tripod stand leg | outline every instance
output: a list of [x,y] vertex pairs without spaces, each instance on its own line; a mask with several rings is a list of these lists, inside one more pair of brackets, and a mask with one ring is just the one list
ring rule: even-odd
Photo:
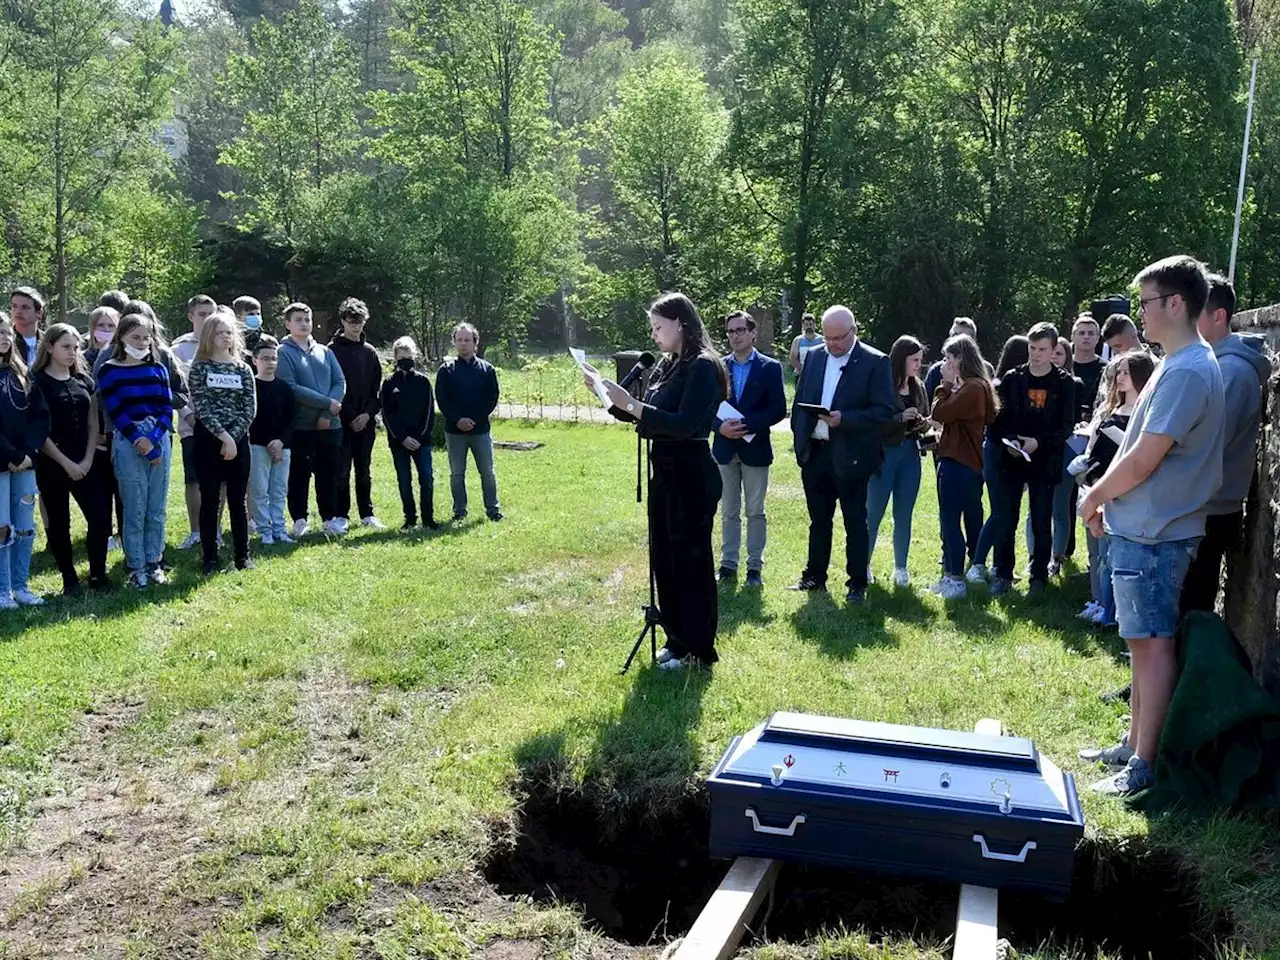
[[626,675],[644,640],[646,635],[650,636],[652,657],[656,662],[656,645],[657,623],[647,623],[636,640],[623,666],[620,671],[620,675]]

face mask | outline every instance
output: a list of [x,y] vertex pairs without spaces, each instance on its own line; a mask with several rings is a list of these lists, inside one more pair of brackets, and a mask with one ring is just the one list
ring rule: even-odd
[[150,357],[150,349],[137,348],[126,344],[124,348],[126,353],[130,358],[141,361]]
[[399,369],[407,372],[412,370],[414,366],[414,360],[411,358],[401,358],[396,361],[396,365]]
[[94,338],[96,342],[104,346],[112,341],[113,335],[113,331],[99,329],[94,332]]
[[244,318],[244,322],[247,329],[252,330],[257,330],[261,328],[262,322],[262,317],[258,314],[247,314]]

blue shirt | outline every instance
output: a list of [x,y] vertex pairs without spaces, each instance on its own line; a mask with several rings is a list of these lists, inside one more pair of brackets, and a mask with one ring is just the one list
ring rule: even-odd
[[741,398],[750,370],[751,365],[755,360],[757,352],[754,347],[746,361],[739,363],[732,352],[729,356],[727,364],[731,376],[733,391],[733,398],[736,402]]

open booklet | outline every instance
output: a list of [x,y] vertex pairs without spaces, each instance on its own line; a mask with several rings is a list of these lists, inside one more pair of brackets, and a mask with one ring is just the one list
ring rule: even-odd
[[[722,401],[717,411],[716,417],[722,421],[735,420],[743,420],[743,416],[739,411],[726,401]],[[753,433],[744,435],[743,439],[749,442],[753,441],[756,435]]]
[[581,349],[570,347],[568,351],[583,373],[591,380],[592,388],[605,409],[609,409],[613,406],[607,390],[604,385],[603,380],[597,372],[588,371],[585,352]]

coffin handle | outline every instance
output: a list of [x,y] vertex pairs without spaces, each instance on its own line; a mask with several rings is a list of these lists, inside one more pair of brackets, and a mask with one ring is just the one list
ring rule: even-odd
[[975,834],[972,840],[980,844],[982,857],[986,859],[1017,863],[1024,863],[1029,852],[1037,848],[1037,843],[1033,841],[1026,841],[1019,854],[1008,854],[991,851],[988,846],[985,836],[981,834]]
[[752,820],[754,832],[778,836],[793,837],[798,826],[806,822],[806,815],[797,813],[788,827],[774,827],[762,825],[754,808],[748,806],[745,811],[745,815]]

